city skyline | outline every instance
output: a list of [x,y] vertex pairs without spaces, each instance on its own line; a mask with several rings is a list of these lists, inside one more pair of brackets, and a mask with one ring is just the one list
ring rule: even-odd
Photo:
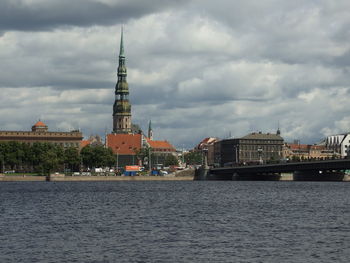
[[236,138],[254,131],[275,132],[279,123],[285,141],[299,139],[304,143],[316,143],[326,136],[349,131],[350,123],[347,106],[349,94],[350,45],[348,30],[350,4],[346,1],[300,1],[289,3],[278,1],[246,1],[242,3],[222,0],[214,4],[210,1],[114,1],[110,0],[90,1],[58,1],[26,0],[8,1],[0,2],[0,86],[2,93],[0,104],[0,124],[3,130],[25,130],[40,118],[54,130],[67,130],[81,128],[85,136],[92,134],[103,135],[112,131],[112,109],[117,72],[121,23],[124,24],[124,35],[133,123],[140,125],[145,132],[151,118],[155,139],[169,139],[175,146],[191,148],[205,137],[213,136],[224,138],[230,133]]

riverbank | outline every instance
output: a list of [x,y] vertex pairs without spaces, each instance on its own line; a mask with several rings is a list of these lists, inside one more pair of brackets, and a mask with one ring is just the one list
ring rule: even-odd
[[[65,181],[69,182],[74,181],[80,182],[87,181],[193,181],[195,176],[72,176],[56,175],[52,175],[49,179],[49,181]],[[8,182],[31,181],[47,181],[47,176],[41,176],[13,175],[6,175],[0,174],[0,182]],[[281,175],[280,181],[293,181],[293,177],[291,173],[286,173]],[[350,182],[350,175],[345,175],[343,182]]]
[[[57,175],[53,175],[49,177],[49,181],[65,181],[69,182],[74,181],[132,181],[193,181],[193,176],[71,176]],[[30,181],[47,181],[47,176],[28,176],[24,175],[20,176],[0,175],[0,182],[7,182]]]

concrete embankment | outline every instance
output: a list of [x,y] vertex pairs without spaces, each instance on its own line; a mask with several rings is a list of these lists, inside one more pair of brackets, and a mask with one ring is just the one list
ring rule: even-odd
[[23,181],[46,181],[46,177],[44,176],[34,176],[18,175],[14,176],[8,175],[1,175],[0,173],[0,182],[2,181],[6,182]]
[[7,182],[30,181],[56,181],[54,182],[61,181],[101,181],[192,181],[194,176],[76,176],[52,175],[48,178],[45,176],[34,176],[18,175],[14,176],[8,175],[0,175],[0,181]]
[[49,180],[50,181],[77,181],[75,182],[82,181],[193,181],[193,177],[189,176],[183,177],[177,177],[155,176],[64,176],[66,177],[58,176],[51,176]]

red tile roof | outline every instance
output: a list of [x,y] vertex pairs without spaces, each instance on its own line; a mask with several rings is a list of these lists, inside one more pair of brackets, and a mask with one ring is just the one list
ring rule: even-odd
[[47,125],[45,125],[42,121],[38,121],[37,123],[32,126],[35,127],[47,127]]
[[307,150],[309,148],[308,145],[304,144],[288,144],[289,148],[292,150],[302,150],[300,149]]
[[89,140],[82,140],[80,143],[80,147],[83,148],[91,143],[90,142]]
[[321,145],[315,145],[299,144],[287,144],[291,150],[307,150],[311,149],[316,150],[321,150],[325,149],[325,146]]
[[167,141],[161,141],[151,140],[148,138],[147,137],[147,141],[151,148],[155,149],[156,150],[161,150],[172,151],[172,152],[176,151],[176,150],[173,145],[172,145]]
[[136,155],[136,151],[141,149],[141,145],[142,135],[140,134],[108,134],[106,138],[106,141],[107,147],[111,148],[114,154],[129,155]]

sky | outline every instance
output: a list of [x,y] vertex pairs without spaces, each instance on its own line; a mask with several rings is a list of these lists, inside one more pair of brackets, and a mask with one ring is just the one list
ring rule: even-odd
[[0,0],[0,130],[28,130],[39,119],[46,123],[51,131],[67,131],[80,128],[85,137],[96,134],[103,135],[112,131],[112,111],[117,72],[121,25],[124,25],[124,42],[133,121],[147,133],[148,123],[151,119],[155,139],[169,141],[178,148],[191,148],[207,137],[240,137],[252,132],[275,133],[279,125],[284,141],[299,140],[303,143],[318,143],[327,135],[350,132],[350,15],[350,0],[298,0],[292,1],[274,0],[246,1],[226,0]]

